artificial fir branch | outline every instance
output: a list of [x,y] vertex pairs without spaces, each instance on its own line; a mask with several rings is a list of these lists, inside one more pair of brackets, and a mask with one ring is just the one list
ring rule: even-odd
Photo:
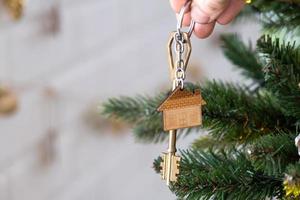
[[192,149],[199,150],[208,150],[210,149],[216,152],[225,149],[229,149],[233,148],[244,149],[248,152],[255,168],[260,170],[267,174],[273,174],[273,170],[279,170],[274,168],[273,162],[280,162],[280,167],[284,168],[291,162],[297,162],[299,157],[294,143],[295,133],[288,133],[280,131],[280,132],[262,136],[252,141],[247,144],[241,144],[231,143],[226,141],[222,141],[218,140],[210,135],[202,136],[195,140],[192,145]]
[[[246,200],[260,200],[273,197],[281,197],[282,193],[282,176],[281,171],[274,171],[275,173],[271,175],[265,174],[263,171],[255,169],[248,157],[240,152],[233,150],[233,151],[218,153],[199,151],[194,150],[192,151],[183,151],[179,177],[178,182],[171,188],[176,195],[181,198],[194,200],[195,199],[223,199]],[[280,169],[280,166],[273,167]],[[274,163],[275,165],[279,163]]]
[[[218,149],[202,151],[202,146],[195,146],[192,151],[182,151],[181,173],[179,177],[179,182],[172,188],[176,195],[184,199],[207,199],[211,198],[216,199],[265,199],[268,197],[281,197],[283,194],[282,180],[284,171],[287,171],[296,183],[300,185],[300,169],[297,164],[298,156],[296,148],[293,143],[295,134],[291,133],[284,133],[280,133],[264,136],[254,141],[245,147],[247,154],[236,150],[227,150],[232,148],[228,147],[226,151],[222,151],[224,144]],[[154,161],[155,172],[159,172],[161,159],[160,157]],[[296,165],[287,165],[293,161]]]
[[292,33],[300,34],[299,23],[300,25],[300,5],[299,0],[276,0],[272,1],[266,0],[253,0],[251,7],[252,13],[257,13],[260,17],[259,16],[260,21],[266,30],[273,32],[282,31]]
[[161,164],[163,161],[162,157],[160,155],[158,158],[154,159],[153,164],[154,171],[157,173],[160,173],[161,171]]
[[265,72],[266,86],[278,99],[282,107],[287,115],[299,120],[300,118],[300,89],[299,85],[300,81],[300,46],[296,46],[294,42],[294,44],[287,43],[286,45],[283,41],[281,45],[279,39],[273,39],[269,36],[264,36],[258,41],[257,45],[264,58],[266,63]]
[[199,137],[194,141],[193,142],[191,147],[192,149],[205,150],[210,149],[215,150],[222,149],[226,149],[227,147],[231,148],[237,145],[235,144],[237,143],[231,143],[227,141],[223,140],[219,140],[211,135],[202,135]]
[[137,141],[146,142],[153,142],[155,143],[165,141],[166,137],[167,139],[168,134],[164,133],[163,128],[162,121],[161,119],[162,115],[154,110],[153,109],[153,114],[147,117],[148,118],[143,118],[143,120],[140,120],[139,123],[136,124],[133,129],[134,134]]
[[222,47],[225,55],[233,64],[241,69],[242,69],[242,73],[245,77],[256,80],[257,82],[262,83],[263,83],[264,77],[262,73],[262,65],[263,64],[259,63],[258,57],[256,51],[252,49],[251,45],[246,46],[236,34],[227,34],[221,36],[221,40],[223,44]]
[[101,106],[101,113],[105,116],[109,118],[115,118],[128,123],[132,124],[138,123],[146,117],[151,116],[155,113],[156,107],[162,100],[167,95],[162,93],[153,98],[140,96],[134,97],[136,98],[122,96],[118,98],[111,98]]
[[[286,119],[282,112],[280,107],[273,98],[266,93],[249,94],[243,87],[236,86],[232,84],[212,81],[214,82],[208,82],[201,87],[202,94],[207,102],[203,109],[203,113],[204,121],[203,128],[209,130],[211,134],[219,140],[225,140],[230,141],[243,142],[282,128],[288,129],[293,127]],[[156,142],[163,141],[167,136],[162,129],[161,115],[156,112],[156,108],[164,98],[160,93],[157,97],[151,98],[138,97],[136,98],[122,97],[109,100],[104,104],[104,113],[108,116],[112,116],[129,123],[133,124],[134,132],[138,140],[149,142]],[[195,89],[201,86],[187,83],[186,89]],[[190,133],[194,129],[199,129],[197,128],[181,130],[186,134]],[[124,108],[122,106],[124,101]]]
[[274,98],[264,91],[264,93],[250,94],[242,87],[231,84],[227,84],[218,82],[208,82],[205,86],[201,88],[203,96],[208,103],[203,109],[204,123],[204,128],[209,129],[211,134],[220,140],[224,139],[228,141],[246,142],[259,136],[267,134],[275,130],[285,128],[292,128],[292,126],[282,113],[281,109]]
[[255,168],[263,171],[267,174],[273,174],[273,170],[279,170],[273,168],[273,162],[279,162],[281,165],[277,165],[284,169],[292,162],[298,162],[299,156],[297,150],[294,143],[294,139],[297,135],[294,133],[279,132],[279,133],[263,136],[252,142],[246,148],[250,154],[253,161]]

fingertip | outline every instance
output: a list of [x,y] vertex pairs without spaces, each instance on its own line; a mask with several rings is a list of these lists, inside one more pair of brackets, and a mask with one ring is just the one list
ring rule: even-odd
[[217,19],[217,23],[221,25],[225,25],[229,24],[232,20],[233,19],[226,19],[221,17]]
[[206,38],[211,35],[211,34],[213,30],[215,25],[215,20],[214,22],[207,24],[200,24],[196,23],[194,29],[194,33],[198,38],[202,39]]

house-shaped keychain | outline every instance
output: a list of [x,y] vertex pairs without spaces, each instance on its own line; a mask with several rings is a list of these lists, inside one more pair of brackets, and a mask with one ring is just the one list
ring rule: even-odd
[[157,109],[159,112],[163,112],[163,122],[165,131],[196,126],[202,125],[202,105],[206,104],[202,98],[200,92],[200,90],[196,90],[193,92],[188,91],[179,87],[177,87],[161,104]]

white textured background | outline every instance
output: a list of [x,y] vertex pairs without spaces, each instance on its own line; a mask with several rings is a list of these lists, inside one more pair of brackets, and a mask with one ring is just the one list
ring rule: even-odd
[[[136,143],[129,129],[117,134],[111,134],[109,129],[103,128],[93,129],[82,119],[87,110],[96,110],[96,104],[112,96],[142,94],[154,94],[169,84],[166,50],[166,43],[169,32],[175,28],[176,21],[167,1],[156,0],[148,1],[133,0],[129,1],[117,0],[27,0],[24,18],[17,22],[10,19],[7,12],[1,7],[0,12],[0,83],[11,86],[17,94],[20,102],[19,111],[8,117],[0,117],[0,200],[114,200],[125,199],[132,200],[175,199],[168,189],[151,167],[153,159],[167,149],[167,144],[152,145]],[[192,39],[193,50],[191,64],[198,67],[188,71],[188,79],[197,73],[204,77],[237,81],[243,81],[222,54],[218,46],[218,36],[220,32],[241,31],[245,40],[258,38],[258,28],[255,24],[247,23],[242,26],[217,28],[213,36],[206,40]],[[186,148],[197,135],[193,135],[178,143],[178,148]],[[49,136],[49,128],[53,128],[57,131],[54,137]],[[47,96],[46,91],[50,89],[55,92],[55,97]],[[40,159],[45,153],[49,162],[43,163]]]

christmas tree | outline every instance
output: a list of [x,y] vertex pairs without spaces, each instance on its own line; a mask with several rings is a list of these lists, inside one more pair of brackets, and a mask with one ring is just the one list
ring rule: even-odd
[[[256,48],[244,44],[237,34],[229,34],[221,36],[222,46],[225,56],[237,67],[242,70],[242,75],[251,80],[251,85],[236,84],[219,81],[208,81],[204,84],[186,84],[186,88],[193,90],[199,88],[207,104],[203,108],[203,126],[181,130],[180,136],[201,129],[209,131],[207,135],[201,134],[192,144],[190,149],[178,151],[182,158],[180,164],[180,173],[178,177],[178,181],[170,186],[171,191],[175,193],[179,199],[236,199],[240,200],[277,199],[300,199],[300,165],[297,145],[299,132],[300,122],[300,49],[299,45],[300,25],[300,0],[256,0],[246,7],[237,20],[250,15],[258,19],[262,24],[264,35],[257,40]],[[132,125],[134,134],[138,140],[155,143],[166,141],[169,135],[163,132],[161,114],[156,111],[157,107],[166,97],[169,91],[161,93],[154,97],[147,97],[141,96],[112,98],[103,104],[103,114],[109,117],[116,118]],[[156,172],[160,171],[161,158],[157,157],[154,161],[154,168]]]

